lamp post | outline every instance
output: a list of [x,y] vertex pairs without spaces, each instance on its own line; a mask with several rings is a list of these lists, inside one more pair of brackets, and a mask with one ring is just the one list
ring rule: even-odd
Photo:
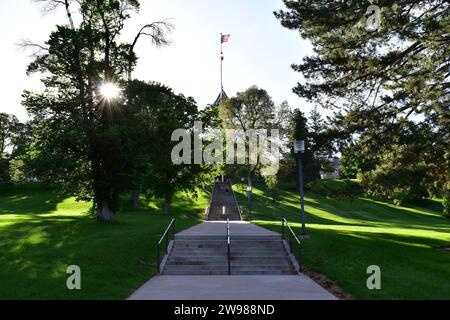
[[244,189],[244,185],[245,179],[243,176],[241,179],[241,193],[243,194]]
[[302,229],[301,236],[306,236],[305,222],[304,215],[304,187],[303,170],[302,155],[305,151],[305,144],[304,140],[296,140],[294,146],[294,152],[296,153],[298,173],[298,177],[300,193],[301,209],[301,215]]
[[251,181],[249,178],[248,183],[247,189],[248,197],[248,206],[249,218],[250,222],[252,220],[251,211],[251,203],[252,189]]

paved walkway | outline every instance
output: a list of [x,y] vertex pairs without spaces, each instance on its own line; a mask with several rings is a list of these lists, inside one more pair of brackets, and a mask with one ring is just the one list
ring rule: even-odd
[[[213,237],[226,237],[226,229],[227,225],[226,221],[208,221],[202,223],[176,234],[175,239],[193,238],[206,237],[204,238]],[[242,221],[230,221],[230,234],[233,239],[239,238],[252,237],[273,237],[278,239],[281,238],[281,235],[277,233],[252,224],[248,222]]]
[[214,185],[214,190],[208,214],[208,221],[225,221],[228,219],[232,221],[240,221],[241,219],[238,206],[231,184],[228,182],[216,182]]
[[129,297],[130,300],[337,300],[334,296],[325,290],[305,275],[298,275],[276,276],[268,275],[255,276],[156,276],[146,283]]
[[[130,296],[130,300],[332,300],[337,299],[304,274],[298,275],[265,275],[231,276],[155,276]],[[226,222],[205,222],[177,234],[174,239],[208,237],[225,237],[226,231]],[[281,235],[263,228],[241,221],[232,221],[230,225],[230,232],[233,238],[250,236],[255,237],[281,237]]]

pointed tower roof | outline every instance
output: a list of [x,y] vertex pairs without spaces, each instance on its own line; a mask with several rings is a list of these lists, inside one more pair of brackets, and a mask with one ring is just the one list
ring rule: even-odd
[[225,92],[222,87],[222,89],[219,95],[215,101],[213,105],[215,106],[219,106],[222,100],[229,97],[227,95]]

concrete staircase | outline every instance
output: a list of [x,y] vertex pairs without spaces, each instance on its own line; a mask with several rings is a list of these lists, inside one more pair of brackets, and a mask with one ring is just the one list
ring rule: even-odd
[[235,197],[230,183],[225,182],[216,182],[214,188],[214,192],[211,201],[207,219],[209,221],[225,221],[228,219],[231,221],[237,221],[241,220],[239,212],[239,208],[235,199]]
[[281,235],[246,222],[241,221],[238,205],[230,184],[226,182],[216,182],[214,188],[207,218],[208,221],[175,235],[175,240],[171,242],[169,254],[163,262],[162,275],[228,275],[228,248],[226,236],[227,225],[226,220],[230,219],[230,255],[231,275],[289,275],[298,274],[297,267],[287,249],[287,243],[281,239]]
[[[296,270],[282,240],[264,237],[253,237],[250,239],[236,239],[231,241],[231,275],[288,275],[297,274]],[[167,275],[228,275],[227,244],[226,240],[207,240],[203,239],[197,240],[192,239],[190,240],[175,240],[173,246],[172,251],[167,260],[164,268],[162,274]]]

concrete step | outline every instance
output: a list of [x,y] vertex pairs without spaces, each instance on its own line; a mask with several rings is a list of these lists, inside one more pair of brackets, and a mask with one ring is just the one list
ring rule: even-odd
[[[212,249],[196,249],[195,250],[189,249],[175,249],[172,253],[173,256],[179,255],[183,255],[187,256],[191,255],[214,256],[226,255],[229,251],[224,248],[216,249]],[[248,256],[258,257],[263,256],[287,256],[287,253],[282,251],[275,251],[267,249],[268,250],[255,250],[249,251],[244,249],[240,250],[235,248],[230,250],[231,255]]]
[[[188,260],[203,261],[214,261],[219,260],[217,261],[227,260],[227,255],[226,254],[222,255],[209,256],[205,255],[169,255],[169,261],[184,261]],[[284,260],[288,255],[282,255],[276,256],[272,255],[264,256],[254,256],[250,255],[240,256],[235,256],[231,255],[231,257],[237,260],[242,261],[256,261],[254,262],[263,261],[269,262],[272,261],[277,261],[282,259]]]
[[213,271],[197,270],[193,270],[186,272],[187,271],[172,270],[166,271],[168,270],[165,270],[161,273],[164,275],[228,275],[228,271],[217,271],[211,270]]
[[[272,270],[259,270],[255,271],[243,270],[236,270],[231,267],[231,275],[293,275],[297,274],[294,269]],[[164,270],[163,273],[165,275],[228,275],[228,270],[190,270],[186,271],[182,270]]]
[[[295,270],[280,235],[276,234],[252,232],[245,234],[233,234],[233,225],[230,225],[231,239],[231,273],[235,275],[285,275],[296,274]],[[163,273],[167,275],[228,275],[228,249],[226,235],[226,222],[223,226],[223,234],[209,235],[176,235],[173,249],[167,260]],[[229,185],[220,183],[215,185],[214,195],[210,205],[208,219],[213,221],[240,220],[239,209],[236,204],[231,188],[229,193],[224,191],[225,186]],[[222,213],[225,206],[225,214]],[[218,231],[222,230],[220,225]]]
[[[169,272],[173,271],[175,272],[179,272],[183,271],[187,272],[192,271],[199,271],[212,272],[216,271],[221,272],[228,271],[228,265],[208,265],[210,266],[202,265],[167,265],[164,271]],[[282,272],[288,272],[293,269],[288,265],[261,266],[244,266],[236,265],[232,264],[230,267],[233,271],[238,272],[275,272],[273,273]]]
[[[285,250],[283,246],[273,245],[266,245],[268,246],[260,245],[250,246],[240,245],[236,245],[230,244],[230,249],[233,251],[245,251],[250,253],[254,251],[283,251]],[[227,251],[228,247],[226,243],[222,245],[203,245],[183,246],[179,246],[175,245],[173,250],[186,250],[193,251],[218,250]]]
[[208,218],[208,221],[226,221],[228,219],[230,221],[240,221],[240,217],[224,217],[226,218],[220,217],[211,217],[213,218]]
[[[231,267],[233,270],[246,271],[261,271],[274,270],[272,271],[281,270],[288,270],[293,269],[292,266],[286,263],[282,264],[260,265],[255,265],[241,264],[231,263]],[[191,264],[167,264],[164,270],[186,270],[184,271],[193,270],[227,270],[227,262],[219,265]]]
[[[231,259],[234,260],[248,259],[250,261],[266,261],[264,260],[269,254],[266,252],[259,254],[255,254],[249,255],[245,253],[236,253],[231,252]],[[169,258],[186,259],[184,258],[188,257],[192,260],[199,260],[203,259],[205,255],[204,253],[193,254],[182,252],[184,253],[177,253],[170,256]],[[279,260],[283,259],[288,260],[288,256],[285,254],[279,254],[275,255],[271,255],[272,260]],[[219,255],[209,255],[209,259],[213,260],[214,259],[218,259],[227,258],[227,254],[225,253]]]
[[[262,236],[258,235],[232,234],[231,232],[231,241],[241,241],[239,240],[252,241],[254,240],[259,241],[272,241],[281,240],[281,235],[266,235]],[[204,241],[205,240],[209,241],[214,240],[226,240],[226,223],[223,230],[225,230],[224,235],[175,235],[175,241],[183,240],[190,241],[200,240]]]
[[[240,221],[241,219],[239,212],[239,209],[236,202],[231,185],[228,183],[215,183],[214,188],[214,193],[211,199],[211,202],[209,210],[208,219],[210,221],[225,221],[228,219],[231,221]],[[225,206],[225,215],[223,209]]]
[[[233,261],[242,261],[252,263],[257,263],[261,262],[268,263],[282,261],[288,261],[287,255],[272,256],[261,256],[263,255],[258,256],[252,255],[253,256],[245,255],[232,255],[231,253],[230,258]],[[223,255],[212,256],[192,255],[170,255],[167,261],[207,261],[205,262],[214,261],[220,261],[227,260],[227,255],[225,254]]]
[[[176,264],[176,265],[180,264],[203,265],[225,265],[228,263],[228,259],[226,257],[213,259],[209,258],[204,259],[200,259],[196,257],[191,257],[183,258],[179,257],[170,258],[167,262],[167,265]],[[248,259],[248,257],[232,257],[231,262],[235,265],[254,265],[252,266],[261,265],[290,265],[289,261],[284,258],[274,258],[268,259],[252,258]]]
[[[235,248],[244,248],[250,250],[256,249],[265,248],[275,249],[284,248],[283,242],[273,241],[235,241],[231,240],[229,245]],[[226,239],[222,240],[202,241],[182,241],[184,242],[179,241],[175,241],[174,248],[214,248],[227,247],[227,243]]]

